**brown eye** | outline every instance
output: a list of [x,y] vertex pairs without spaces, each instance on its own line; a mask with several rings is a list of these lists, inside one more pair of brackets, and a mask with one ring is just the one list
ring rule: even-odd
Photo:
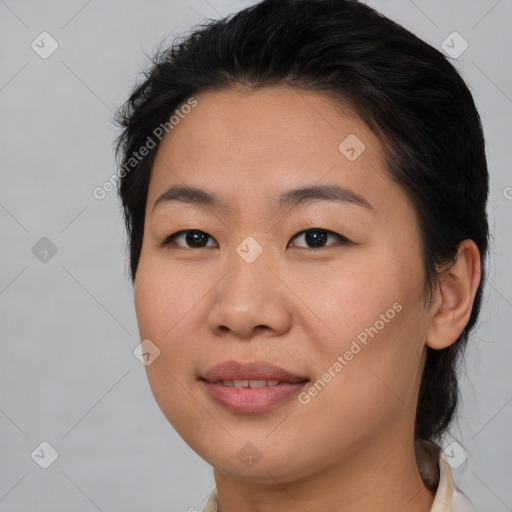
[[294,244],[300,247],[310,248],[314,249],[332,245],[336,244],[336,240],[334,243],[327,243],[328,240],[333,238],[337,239],[341,243],[347,243],[350,241],[341,235],[332,232],[324,229],[312,228],[301,232],[294,236],[292,240],[294,240],[300,237],[304,239],[306,245],[300,245]]
[[207,245],[210,238],[213,242],[213,238],[205,232],[199,230],[183,230],[167,237],[162,244],[164,246],[172,244],[182,247],[191,248],[215,247],[215,245]]

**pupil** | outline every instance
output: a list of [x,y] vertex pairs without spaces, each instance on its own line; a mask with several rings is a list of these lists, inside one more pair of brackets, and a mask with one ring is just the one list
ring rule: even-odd
[[206,245],[207,241],[207,235],[204,233],[200,231],[191,231],[186,234],[186,240],[189,245],[202,247]]
[[310,231],[305,233],[306,241],[307,243],[314,246],[314,247],[318,247],[320,242],[320,244],[321,244],[326,241],[327,237],[327,233],[322,231],[314,230],[316,231]]

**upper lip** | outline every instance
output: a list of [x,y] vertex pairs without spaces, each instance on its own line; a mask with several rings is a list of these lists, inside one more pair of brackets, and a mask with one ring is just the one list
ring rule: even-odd
[[276,380],[282,382],[296,383],[304,381],[309,379],[304,377],[290,372],[281,367],[265,361],[256,361],[247,363],[243,363],[235,361],[225,361],[214,366],[205,372],[202,378],[211,383],[229,380]]

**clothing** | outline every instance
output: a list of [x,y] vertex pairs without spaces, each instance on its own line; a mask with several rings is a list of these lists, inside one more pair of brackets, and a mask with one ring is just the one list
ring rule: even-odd
[[440,477],[431,512],[474,512],[474,509],[464,495],[455,487],[451,470],[451,468],[443,452],[440,450],[439,465]]
[[[460,491],[455,488],[452,474],[450,466],[443,452],[440,450],[439,461],[439,482],[432,507],[430,512],[475,512],[470,503]],[[216,488],[211,494],[207,503],[202,512],[221,512]]]

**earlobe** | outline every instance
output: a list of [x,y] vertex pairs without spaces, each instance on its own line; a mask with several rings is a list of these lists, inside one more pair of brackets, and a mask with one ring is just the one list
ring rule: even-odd
[[481,266],[479,249],[473,240],[463,240],[459,245],[456,261],[440,277],[435,300],[431,310],[432,314],[431,324],[427,336],[426,345],[433,349],[439,350],[448,347],[457,340],[470,318],[475,296],[481,277]]

